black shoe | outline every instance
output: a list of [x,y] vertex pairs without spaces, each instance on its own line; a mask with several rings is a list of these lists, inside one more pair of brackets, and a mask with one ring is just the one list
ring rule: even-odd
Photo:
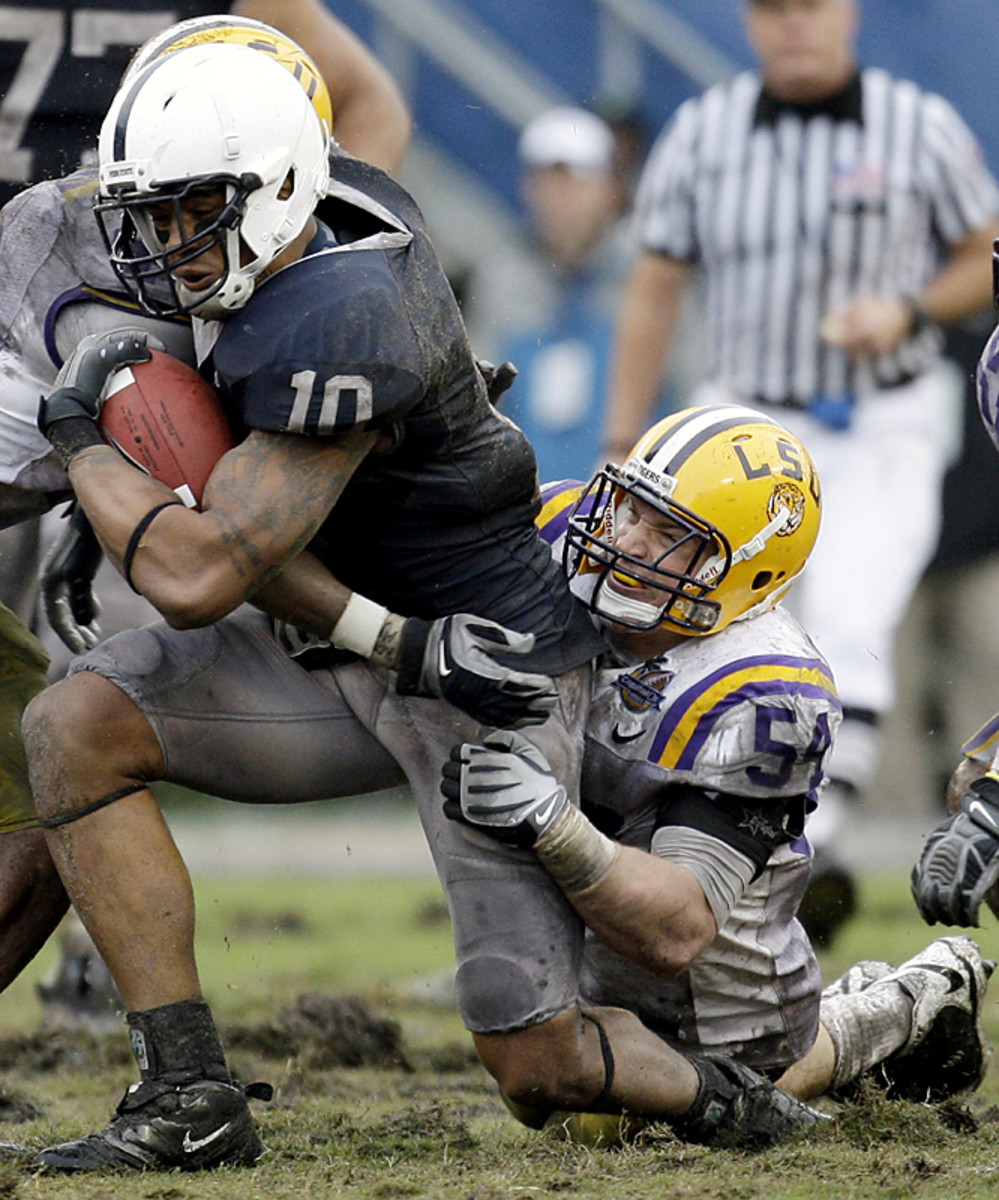
[[254,1084],[245,1089],[239,1084],[208,1080],[172,1085],[154,1079],[131,1085],[120,1102],[108,1127],[104,1131],[41,1150],[34,1162],[50,1171],[157,1170],[203,1170],[224,1164],[251,1166],[264,1151],[256,1132],[246,1096],[269,1100],[272,1093],[268,1085]]
[[688,1056],[701,1078],[698,1094],[688,1112],[670,1121],[672,1129],[682,1140],[714,1146],[751,1149],[761,1149],[813,1129],[832,1119],[780,1089],[763,1076],[726,1055],[708,1054]]
[[825,949],[830,946],[839,930],[855,913],[857,906],[857,892],[854,876],[849,870],[823,850],[815,850],[810,880],[796,915],[816,948]]

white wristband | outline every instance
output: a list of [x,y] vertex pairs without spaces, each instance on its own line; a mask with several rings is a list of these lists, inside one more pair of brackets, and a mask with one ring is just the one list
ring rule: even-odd
[[370,657],[386,619],[389,615],[389,610],[357,593],[352,593],[344,611],[331,632],[330,639],[334,646],[351,651],[365,658]]
[[541,836],[533,847],[535,853],[557,884],[569,895],[583,891],[599,883],[610,870],[619,854],[619,845],[599,831],[580,810],[570,805]]

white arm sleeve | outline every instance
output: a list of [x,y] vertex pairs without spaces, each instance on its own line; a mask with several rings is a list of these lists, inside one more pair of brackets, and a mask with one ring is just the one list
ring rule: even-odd
[[718,927],[720,928],[754,876],[756,866],[750,859],[723,841],[710,834],[684,826],[666,826],[657,830],[652,838],[651,849],[655,855],[686,867],[695,875],[701,885]]

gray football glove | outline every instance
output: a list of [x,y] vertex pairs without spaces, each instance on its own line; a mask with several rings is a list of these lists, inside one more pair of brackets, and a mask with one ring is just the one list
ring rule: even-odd
[[41,569],[41,589],[46,616],[50,625],[66,646],[75,654],[82,654],[96,646],[100,638],[100,629],[96,622],[100,607],[92,589],[93,580],[103,557],[101,548],[83,510],[78,505],[73,508],[65,529],[48,554]]
[[145,329],[128,327],[85,337],[62,366],[56,378],[52,392],[39,401],[38,428],[52,444],[64,466],[83,448],[103,442],[97,426],[102,402],[102,395],[109,376],[122,366],[149,360],[149,345],[162,350],[162,344]]
[[462,744],[452,748],[450,761],[444,764],[441,789],[445,797],[444,812],[449,818],[482,830],[504,843],[530,848],[557,819],[569,803],[567,793],[552,773],[545,755],[523,735],[510,730],[499,730],[487,736],[481,744]]
[[443,698],[485,725],[512,729],[545,722],[557,702],[557,690],[550,676],[519,671],[498,661],[495,655],[514,656],[529,653],[534,644],[534,634],[512,631],[492,621],[465,614],[457,614],[430,622],[416,618],[405,619],[402,632],[396,689],[400,695]]
[[985,895],[999,877],[999,779],[988,775],[973,782],[961,801],[961,810],[941,823],[929,836],[911,875],[911,891],[917,907],[928,924],[940,923],[967,927],[978,926],[979,908]]

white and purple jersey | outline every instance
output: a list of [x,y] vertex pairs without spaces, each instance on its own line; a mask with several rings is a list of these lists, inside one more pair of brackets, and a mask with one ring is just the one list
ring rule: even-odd
[[[696,876],[717,920],[719,935],[686,973],[668,981],[645,971],[591,936],[585,945],[584,988],[590,1002],[626,1007],[680,1048],[724,1047],[760,1069],[780,1068],[806,1052],[814,1038],[821,983],[815,955],[795,914],[809,877],[810,849],[801,831],[806,809],[813,807],[842,709],[828,665],[797,621],[780,606],[703,638],[688,638],[650,662],[625,664],[607,655],[595,674],[584,756],[582,803],[590,818],[610,837],[685,866]],[[570,510],[581,489],[565,483],[544,488],[540,527],[554,554],[559,554]],[[750,849],[755,839],[775,844],[771,852]]]
[[51,389],[61,363],[85,335],[127,325],[140,325],[153,331],[175,356],[192,360],[190,325],[183,319],[153,320],[144,316],[122,291],[108,259],[92,210],[97,184],[94,170],[83,170],[69,177],[35,185],[19,194],[0,211],[0,251],[4,267],[0,275],[0,528],[44,511],[71,493],[65,473],[37,425],[38,399]]

